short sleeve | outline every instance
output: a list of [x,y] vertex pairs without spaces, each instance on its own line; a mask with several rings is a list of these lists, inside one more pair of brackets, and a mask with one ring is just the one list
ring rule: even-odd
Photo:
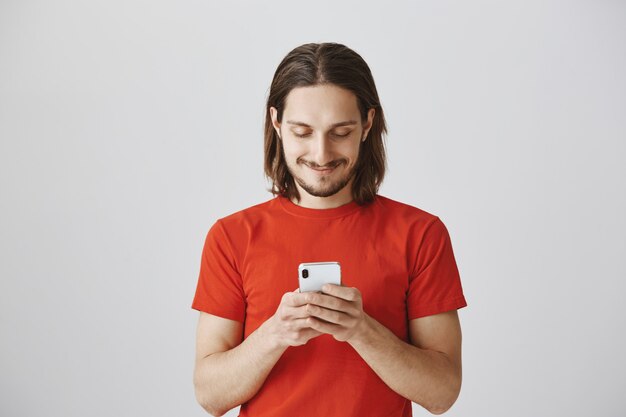
[[237,263],[232,247],[222,224],[219,219],[210,229],[206,237],[201,259],[199,275],[195,295],[191,308],[224,318],[243,322],[245,317],[245,298],[241,275],[238,270]]
[[407,299],[408,316],[409,320],[421,317],[437,314],[467,306],[463,292],[459,273],[455,259],[449,234],[443,222],[437,216],[434,221],[428,224],[425,231],[421,235],[421,243],[417,248],[417,252],[412,273],[410,277]]

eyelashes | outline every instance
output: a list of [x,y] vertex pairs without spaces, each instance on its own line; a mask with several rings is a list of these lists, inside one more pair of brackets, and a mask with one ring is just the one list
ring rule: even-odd
[[[308,133],[304,134],[300,134],[293,132],[294,135],[299,138],[305,138],[310,136],[312,134]],[[333,134],[333,136],[341,138],[347,137],[353,132],[349,132],[347,133],[342,135],[338,134]]]

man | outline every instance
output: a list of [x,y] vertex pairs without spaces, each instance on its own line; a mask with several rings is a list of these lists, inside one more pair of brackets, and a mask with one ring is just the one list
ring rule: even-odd
[[[265,132],[265,172],[272,181],[273,199],[217,220],[206,237],[193,307],[201,312],[198,325],[194,381],[196,398],[205,410],[217,416],[241,404],[240,416],[411,416],[411,400],[439,415],[454,404],[461,387],[461,330],[456,309],[466,306],[448,232],[438,216],[376,194],[385,172],[383,136],[387,128],[371,72],[362,57],[342,44],[304,44],[290,52],[277,68],[268,96]],[[297,268],[301,262],[337,261],[341,264],[342,286],[326,284],[322,292],[298,292]]]

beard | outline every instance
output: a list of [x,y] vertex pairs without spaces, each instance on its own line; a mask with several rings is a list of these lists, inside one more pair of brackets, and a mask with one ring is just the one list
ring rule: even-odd
[[[287,164],[287,169],[296,182],[309,194],[316,197],[329,197],[336,194],[346,186],[354,176],[356,172],[356,167],[358,164],[353,165],[350,170],[341,177],[336,179],[331,179],[330,176],[321,176],[316,184],[307,183],[302,177],[298,176],[293,168]],[[319,165],[298,158],[295,164],[316,168],[320,168]],[[348,163],[344,160],[337,160],[325,165],[325,167],[334,167],[336,170],[340,165]]]

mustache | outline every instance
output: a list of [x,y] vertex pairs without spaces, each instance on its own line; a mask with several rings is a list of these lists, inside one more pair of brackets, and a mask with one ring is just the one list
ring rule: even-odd
[[297,161],[298,163],[302,163],[312,168],[319,169],[329,169],[334,168],[345,162],[343,159],[332,161],[329,163],[322,166],[317,164],[313,162],[304,160],[305,159],[298,158]]

